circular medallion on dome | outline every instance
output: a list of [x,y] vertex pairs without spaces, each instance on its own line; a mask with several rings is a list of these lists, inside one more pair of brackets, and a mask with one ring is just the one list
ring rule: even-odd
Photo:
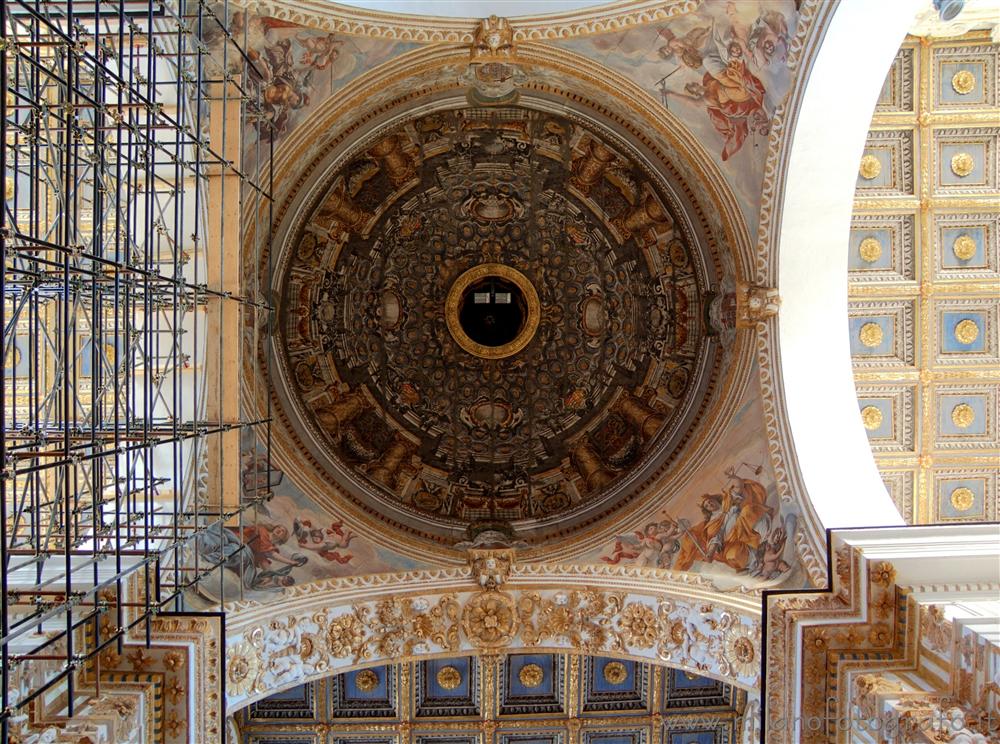
[[356,144],[307,206],[281,259],[280,358],[296,413],[334,472],[348,475],[351,494],[379,513],[391,511],[397,524],[459,539],[468,525],[504,523],[529,533],[542,523],[566,528],[571,516],[605,501],[621,483],[662,462],[679,444],[692,413],[691,398],[703,399],[712,369],[703,323],[705,263],[675,202],[624,147],[581,123],[526,108],[441,110],[394,126]]

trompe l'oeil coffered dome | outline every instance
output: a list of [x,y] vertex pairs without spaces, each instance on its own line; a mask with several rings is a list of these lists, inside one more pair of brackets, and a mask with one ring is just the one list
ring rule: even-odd
[[542,97],[513,106],[476,107],[453,99],[415,106],[342,147],[301,204],[274,267],[281,297],[276,345],[287,416],[324,477],[343,485],[342,494],[401,529],[453,543],[473,538],[479,529],[499,528],[527,539],[568,532],[635,499],[679,454],[719,372],[719,334],[726,331],[720,310],[713,326],[708,311],[722,273],[690,197],[654,171],[627,139],[596,119],[569,114]]

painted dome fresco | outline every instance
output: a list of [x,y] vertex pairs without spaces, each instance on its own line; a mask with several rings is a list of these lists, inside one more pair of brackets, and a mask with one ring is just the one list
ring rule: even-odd
[[475,106],[471,100],[408,109],[406,114],[357,136],[329,158],[322,176],[297,204],[273,268],[279,300],[275,347],[281,383],[278,403],[324,481],[338,484],[354,504],[403,530],[447,544],[468,540],[487,528],[532,541],[581,527],[627,503],[665,471],[682,448],[699,409],[706,404],[719,364],[718,309],[709,305],[722,273],[688,192],[663,178],[628,140],[608,126],[550,105]]

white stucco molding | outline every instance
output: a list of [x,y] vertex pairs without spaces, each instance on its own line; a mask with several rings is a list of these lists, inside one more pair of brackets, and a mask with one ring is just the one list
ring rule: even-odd
[[361,577],[344,577],[295,588],[278,606],[245,602],[227,606],[226,681],[228,714],[284,689],[359,667],[425,658],[474,654],[558,652],[612,656],[667,665],[717,679],[753,691],[760,684],[760,603],[757,597],[742,593],[722,594],[698,579],[653,569],[535,564],[516,567],[497,591],[481,589],[467,567]]
[[818,518],[825,527],[902,524],[902,519],[887,493],[874,462],[860,417],[853,377],[847,324],[848,294],[847,245],[857,171],[874,108],[887,71],[918,10],[925,4],[919,0],[873,3],[868,0],[841,0],[827,25],[824,38],[809,67],[799,73],[807,77],[795,119],[776,222],[778,278],[781,307],[778,323],[782,382],[788,424],[803,483]]

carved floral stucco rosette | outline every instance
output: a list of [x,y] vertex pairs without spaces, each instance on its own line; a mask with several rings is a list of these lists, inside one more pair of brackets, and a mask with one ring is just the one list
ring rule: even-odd
[[413,596],[399,596],[320,609],[309,614],[292,612],[235,632],[228,639],[227,668],[228,713],[274,692],[354,667],[442,654],[513,652],[536,649],[566,650],[583,654],[607,654],[666,663],[749,689],[759,685],[759,621],[710,602],[637,595],[633,593],[590,589],[533,591],[526,590],[460,592]]

